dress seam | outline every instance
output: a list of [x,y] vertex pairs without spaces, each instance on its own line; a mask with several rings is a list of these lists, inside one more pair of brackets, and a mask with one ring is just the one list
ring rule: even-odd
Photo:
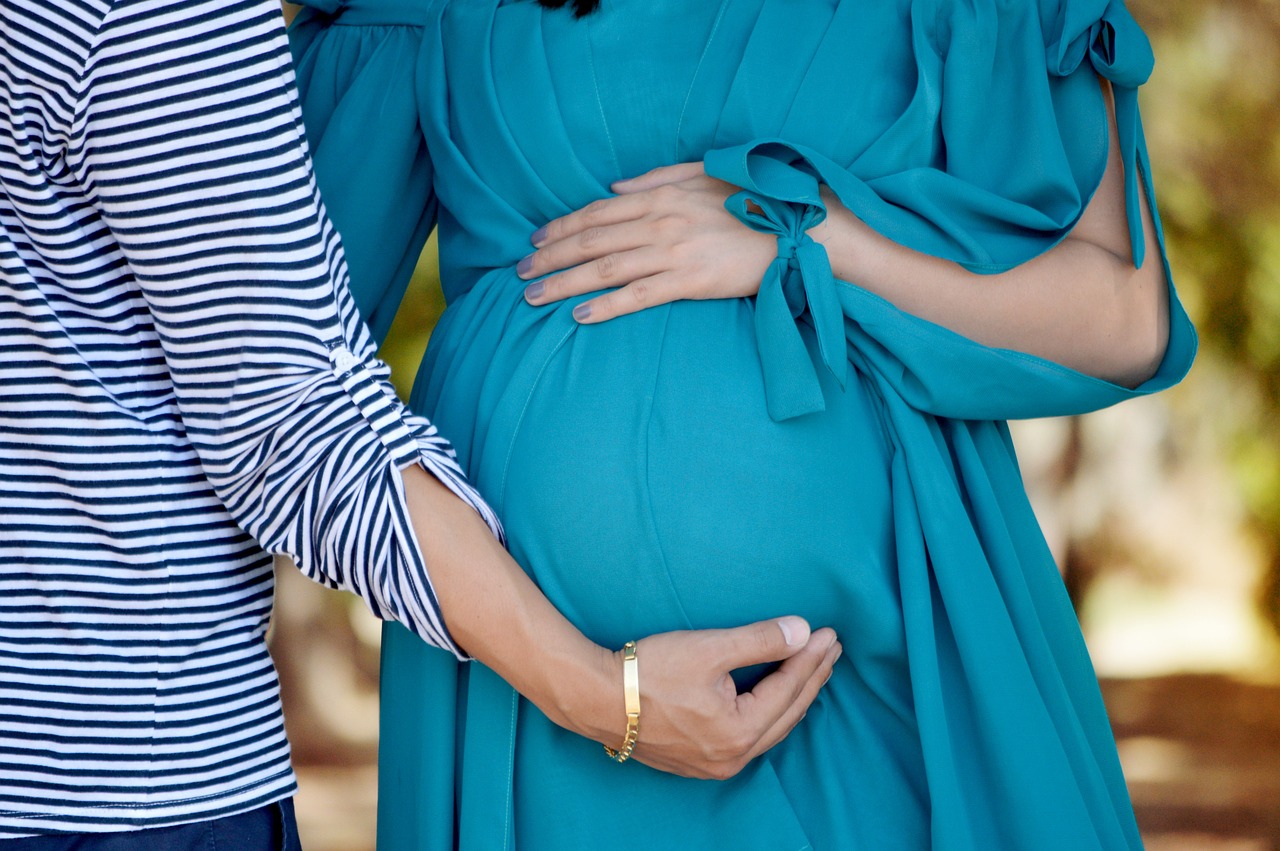
[[505,513],[506,486],[511,462],[529,405],[541,382],[542,377],[551,361],[575,331],[577,324],[575,320],[548,353],[533,379],[514,424],[506,456],[503,461],[501,478],[497,490],[497,500],[501,508],[500,514]]
[[590,64],[590,70],[592,82],[592,88],[600,118],[600,125],[604,132],[605,138],[608,143],[610,156],[613,163],[614,173],[620,180],[629,176],[622,174],[620,162],[604,108],[600,90],[599,77],[596,70],[595,45],[589,37],[591,32],[591,18],[587,17],[586,21],[587,27],[587,54]]
[[728,8],[727,0],[722,0],[721,4],[694,72],[684,98],[676,125],[676,130],[673,143],[673,162],[682,162],[680,155],[680,140],[684,121],[688,111],[689,103],[696,88],[708,55],[719,32]]
[[667,305],[659,339],[658,350],[653,379],[648,396],[648,409],[646,413],[645,438],[643,445],[644,489],[645,506],[649,516],[649,526],[652,531],[657,555],[662,567],[673,600],[686,627],[693,630],[694,626],[683,604],[664,549],[653,503],[651,483],[651,457],[653,414],[658,383],[662,372],[662,366],[666,351],[667,332],[671,317],[671,306]]
[[513,757],[508,761],[506,789],[506,805],[504,809],[504,822],[503,845],[504,851],[511,851],[511,840],[514,832],[512,822],[513,809],[515,753],[520,695],[513,687],[511,691],[511,713],[508,737],[508,748]]

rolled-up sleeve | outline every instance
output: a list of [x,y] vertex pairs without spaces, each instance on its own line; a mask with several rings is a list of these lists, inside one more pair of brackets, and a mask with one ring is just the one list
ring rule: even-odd
[[[236,521],[271,553],[287,555],[313,580],[360,594],[378,616],[403,622],[431,644],[459,653],[448,634],[407,512],[400,469],[419,463],[479,512],[497,536],[502,534],[494,514],[466,481],[449,446],[428,421],[412,414],[397,398],[351,297],[341,243],[324,212],[308,157],[283,23],[275,0],[173,3],[169,0],[123,0],[105,19],[88,65],[68,160],[101,216],[103,233],[85,235],[120,257],[117,287],[135,289],[138,311],[150,314],[168,365],[173,387],[165,404],[175,404],[212,487]],[[172,17],[171,38],[156,41],[156,18]],[[131,36],[145,25],[150,39],[142,50]]]

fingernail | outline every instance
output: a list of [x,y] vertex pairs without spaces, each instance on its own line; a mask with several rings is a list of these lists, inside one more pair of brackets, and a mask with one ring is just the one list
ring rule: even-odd
[[537,229],[531,236],[531,243],[538,247],[545,239],[547,235],[547,227],[544,226]]
[[545,285],[543,281],[538,281],[525,288],[524,295],[527,301],[535,301],[541,297],[545,290]]
[[803,619],[796,617],[786,617],[778,620],[777,623],[782,632],[788,646],[797,646],[805,644],[808,640],[810,631],[807,624]]
[[590,304],[581,304],[573,309],[573,317],[580,322],[585,320],[590,317],[592,311]]

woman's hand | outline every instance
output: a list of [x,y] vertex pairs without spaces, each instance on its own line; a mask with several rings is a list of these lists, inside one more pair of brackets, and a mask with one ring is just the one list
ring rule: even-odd
[[524,280],[550,275],[526,288],[525,297],[531,304],[539,305],[607,288],[612,290],[575,307],[574,316],[581,323],[595,323],[675,300],[745,297],[756,293],[766,269],[777,253],[775,238],[746,227],[724,208],[724,201],[739,190],[733,185],[707,176],[700,161],[658,168],[639,177],[612,184],[617,196],[600,200],[549,223],[531,237],[537,250],[522,260],[516,269]]

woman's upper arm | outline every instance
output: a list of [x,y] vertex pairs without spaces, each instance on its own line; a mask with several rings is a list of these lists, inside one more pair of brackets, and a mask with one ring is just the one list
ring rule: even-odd
[[[1068,238],[1081,240],[1105,249],[1129,265],[1133,265],[1134,253],[1129,234],[1129,211],[1126,206],[1125,193],[1125,170],[1118,133],[1114,99],[1110,83],[1099,79],[1107,109],[1109,146],[1106,169],[1096,192],[1083,211]],[[1144,180],[1138,179],[1139,204],[1136,214],[1140,216],[1145,245],[1159,246],[1159,240],[1151,210],[1151,199],[1147,197]],[[1156,262],[1143,264],[1143,269],[1153,279],[1163,284],[1165,275],[1164,265],[1157,256]]]
[[1162,252],[1150,251],[1139,269],[1135,267],[1129,222],[1132,215],[1140,216],[1144,245],[1155,247],[1161,245],[1144,179],[1137,179],[1138,197],[1137,210],[1128,210],[1125,195],[1125,166],[1121,153],[1113,95],[1110,83],[1100,79],[1107,111],[1109,144],[1107,165],[1099,186],[1067,238],[1103,249],[1115,258],[1114,270],[1121,303],[1127,307],[1118,318],[1127,336],[1147,350],[1151,361],[1151,373],[1158,366],[1168,341],[1168,282]]

